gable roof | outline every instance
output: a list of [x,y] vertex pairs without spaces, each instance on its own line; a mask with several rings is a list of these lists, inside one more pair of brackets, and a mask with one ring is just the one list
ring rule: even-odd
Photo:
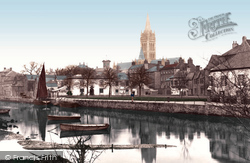
[[178,63],[174,63],[176,64],[165,65],[161,70],[175,69],[177,67]]
[[211,69],[211,71],[220,71],[237,69],[241,69],[250,68],[250,40],[247,40],[245,36],[243,36],[241,45],[238,45],[217,58],[218,65]]

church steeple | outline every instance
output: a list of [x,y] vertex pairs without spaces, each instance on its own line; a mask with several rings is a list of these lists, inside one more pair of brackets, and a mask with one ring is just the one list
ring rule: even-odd
[[150,23],[149,16],[147,13],[147,18],[146,22],[145,31],[143,32],[147,31],[151,31]]
[[147,13],[147,17],[145,29],[143,33],[141,33],[141,39],[140,37],[142,52],[143,50],[144,57],[148,62],[149,63],[153,60],[157,59],[156,58],[155,45],[156,40],[155,37],[155,33],[153,33],[150,26],[149,16]]

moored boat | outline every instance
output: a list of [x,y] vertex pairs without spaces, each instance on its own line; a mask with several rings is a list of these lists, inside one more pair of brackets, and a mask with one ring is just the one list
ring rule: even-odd
[[37,92],[36,99],[32,102],[36,105],[46,105],[50,103],[51,102],[47,99],[48,97],[46,82],[45,68],[44,63],[42,69],[40,76],[39,75],[39,79],[37,88]]
[[79,119],[71,119],[69,120],[49,120],[47,121],[47,125],[57,124],[66,123],[81,123],[81,120]]
[[54,115],[48,115],[47,118],[48,116],[48,120],[72,120],[79,119],[82,117],[80,116],[68,116]]
[[69,130],[76,131],[85,131],[100,130],[104,130],[109,128],[109,124],[70,124],[62,123],[64,124],[60,124],[60,127],[61,131],[71,131]]
[[60,134],[60,138],[71,137],[81,136],[88,135],[100,135],[109,134],[110,131],[107,129],[103,129],[105,130],[95,130],[79,131],[61,131]]
[[0,114],[5,114],[9,113],[10,109],[0,109]]

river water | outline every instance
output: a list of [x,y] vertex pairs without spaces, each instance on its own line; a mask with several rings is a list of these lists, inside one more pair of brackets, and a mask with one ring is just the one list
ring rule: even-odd
[[[133,163],[149,163],[153,162],[162,163],[183,163],[181,162],[203,163],[248,162],[250,153],[250,144],[249,133],[245,127],[250,127],[248,119],[240,119],[224,117],[218,117],[197,115],[173,114],[129,111],[109,109],[91,108],[62,108],[55,106],[42,107],[30,104],[7,102],[0,102],[0,109],[11,108],[9,115],[0,115],[0,128],[5,129],[5,125],[9,131],[22,134],[26,139],[43,140],[48,142],[67,143],[71,143],[77,141],[79,137],[71,133],[64,133],[60,131],[59,123],[47,120],[47,115],[81,115],[80,123],[87,123],[91,124],[104,123],[109,123],[111,127],[109,132],[100,133],[97,135],[91,135],[90,139],[86,143],[97,144],[117,144],[121,145],[132,144],[161,144],[174,145],[178,147],[164,148],[115,150],[111,151],[112,150],[98,151],[92,155],[100,154],[95,162],[100,163],[124,162]],[[6,147],[0,146],[0,151],[6,150]],[[0,145],[3,138],[0,134]],[[86,140],[89,136],[81,136]],[[90,152],[88,156],[92,156]]]

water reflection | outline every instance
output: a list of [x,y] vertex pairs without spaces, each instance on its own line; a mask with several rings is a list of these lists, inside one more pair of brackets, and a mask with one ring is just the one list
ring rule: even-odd
[[[207,156],[202,162],[227,162],[231,161],[240,162],[248,162],[250,150],[249,137],[249,133],[245,130],[244,125],[249,125],[249,120],[242,118],[243,124],[239,123],[238,119],[231,118],[200,116],[176,114],[169,114],[114,110],[104,110],[96,108],[79,108],[73,109],[51,106],[47,109],[29,104],[14,103],[6,102],[0,102],[0,108],[11,108],[10,115],[4,117],[0,116],[0,125],[9,125],[10,120],[14,120],[11,127],[7,127],[7,129],[20,133],[26,137],[26,138],[57,142],[61,143],[70,142],[70,137],[73,133],[62,133],[59,128],[59,123],[47,120],[47,115],[71,115],[80,114],[81,118],[79,123],[109,123],[111,126],[110,131],[103,133],[86,133],[92,135],[91,143],[96,144],[160,144],[160,143],[176,145],[178,146],[179,153],[182,160],[192,160],[192,162],[200,162],[200,152]],[[175,156],[167,155],[163,152],[159,153],[159,149],[141,149],[139,153],[141,157],[141,161],[147,163],[156,162],[162,156],[173,159]],[[208,142],[208,146],[206,150],[202,147],[206,147],[206,142]],[[75,133],[78,135],[85,135],[82,133]],[[201,142],[205,144],[197,144]],[[18,127],[13,128],[14,125]]]

